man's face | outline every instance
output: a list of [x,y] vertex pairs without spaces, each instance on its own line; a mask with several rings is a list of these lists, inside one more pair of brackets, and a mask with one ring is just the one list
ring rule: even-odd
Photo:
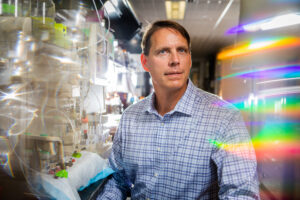
[[152,35],[151,40],[151,45],[148,56],[142,54],[141,59],[144,69],[150,73],[152,78],[153,83],[155,90],[160,90],[164,92],[169,92],[181,90],[185,90],[191,66],[191,56],[188,44],[186,39],[177,31],[173,29],[167,28],[162,28],[157,31]]

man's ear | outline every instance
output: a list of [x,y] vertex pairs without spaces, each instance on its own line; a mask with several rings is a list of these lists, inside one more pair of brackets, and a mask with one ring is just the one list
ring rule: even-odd
[[149,72],[149,69],[146,67],[147,63],[147,56],[142,53],[141,56],[141,63],[145,71]]

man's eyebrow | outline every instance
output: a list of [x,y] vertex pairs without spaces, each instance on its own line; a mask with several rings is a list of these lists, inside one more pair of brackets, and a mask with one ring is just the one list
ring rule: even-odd
[[186,46],[178,46],[177,49],[190,49]]
[[169,50],[171,48],[167,47],[161,47],[157,49],[156,48],[155,52],[158,52],[162,50]]

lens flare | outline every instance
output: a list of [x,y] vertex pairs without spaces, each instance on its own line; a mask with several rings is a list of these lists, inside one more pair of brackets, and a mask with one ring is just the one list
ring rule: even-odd
[[300,13],[289,13],[287,14],[281,15],[266,19],[247,24],[241,24],[232,28],[231,28],[225,33],[228,34],[232,34],[248,32],[252,32],[263,31],[281,28],[295,25],[300,24]]
[[[299,133],[300,115],[300,102],[299,87],[297,87],[298,92],[294,91],[292,86],[284,89],[277,88],[274,90],[266,91],[256,95],[250,94],[248,98],[230,101],[239,109],[244,112],[251,114],[253,120],[247,123],[252,127],[251,132],[253,136],[252,143],[255,149],[257,158],[259,161],[268,160],[282,160],[287,159],[291,160],[300,158],[300,137]],[[231,153],[236,153],[235,150],[240,144],[242,147],[245,143],[235,144],[224,144],[217,141],[212,141],[211,143],[218,147],[223,149]]]
[[234,144],[228,144],[220,142],[216,140],[209,140],[209,143],[218,148],[224,150],[229,153],[244,159],[250,159],[254,160],[255,158],[252,154],[251,150],[252,146],[251,141],[247,142],[238,143]]
[[261,67],[259,66],[254,68],[257,68],[257,70],[253,70],[245,71],[228,75],[220,78],[218,80],[226,79],[231,78],[242,78],[261,79],[276,79],[280,78],[281,79],[285,78],[286,80],[290,78],[300,78],[300,65],[298,64],[291,64],[287,65],[283,65],[266,67]]
[[13,171],[11,167],[10,156],[10,146],[9,142],[7,138],[3,136],[0,136],[0,166],[2,167],[3,171],[5,171],[9,176],[14,177],[14,175]]
[[248,98],[239,99],[227,100],[228,101],[241,111],[251,113],[254,115],[262,114],[267,115],[275,115],[279,117],[286,117],[296,119],[300,118],[300,89],[298,86],[298,92],[292,90],[288,91],[289,87],[283,88],[281,93],[281,90],[275,91],[271,91],[270,93],[260,94],[256,96],[250,94]]
[[241,56],[248,55],[252,53],[255,53],[267,50],[275,50],[287,48],[300,46],[300,39],[297,37],[275,37],[273,38],[260,39],[258,40],[246,41],[225,49],[220,52],[217,56],[218,61],[219,60],[223,60],[235,57]]
[[258,160],[262,160],[271,157],[277,160],[284,159],[300,159],[300,138],[297,130],[299,128],[298,124],[289,123],[281,122],[283,123],[266,122],[266,125],[262,129],[253,139],[253,144],[255,148]]
[[[256,154],[257,160],[274,159],[274,160],[289,159],[300,159],[300,138],[298,133],[297,135],[297,128],[298,128],[295,124],[287,123],[267,123],[263,128],[256,136],[252,138],[252,143],[254,147]],[[251,142],[235,143],[237,144],[224,143],[214,140],[210,140],[209,142],[216,147],[224,150],[234,155],[247,159],[256,159],[251,157],[250,156],[249,150],[251,147]]]

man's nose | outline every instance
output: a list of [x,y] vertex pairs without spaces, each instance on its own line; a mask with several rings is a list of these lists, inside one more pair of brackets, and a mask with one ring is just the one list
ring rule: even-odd
[[179,64],[179,57],[177,52],[172,52],[170,55],[170,66],[175,66]]

